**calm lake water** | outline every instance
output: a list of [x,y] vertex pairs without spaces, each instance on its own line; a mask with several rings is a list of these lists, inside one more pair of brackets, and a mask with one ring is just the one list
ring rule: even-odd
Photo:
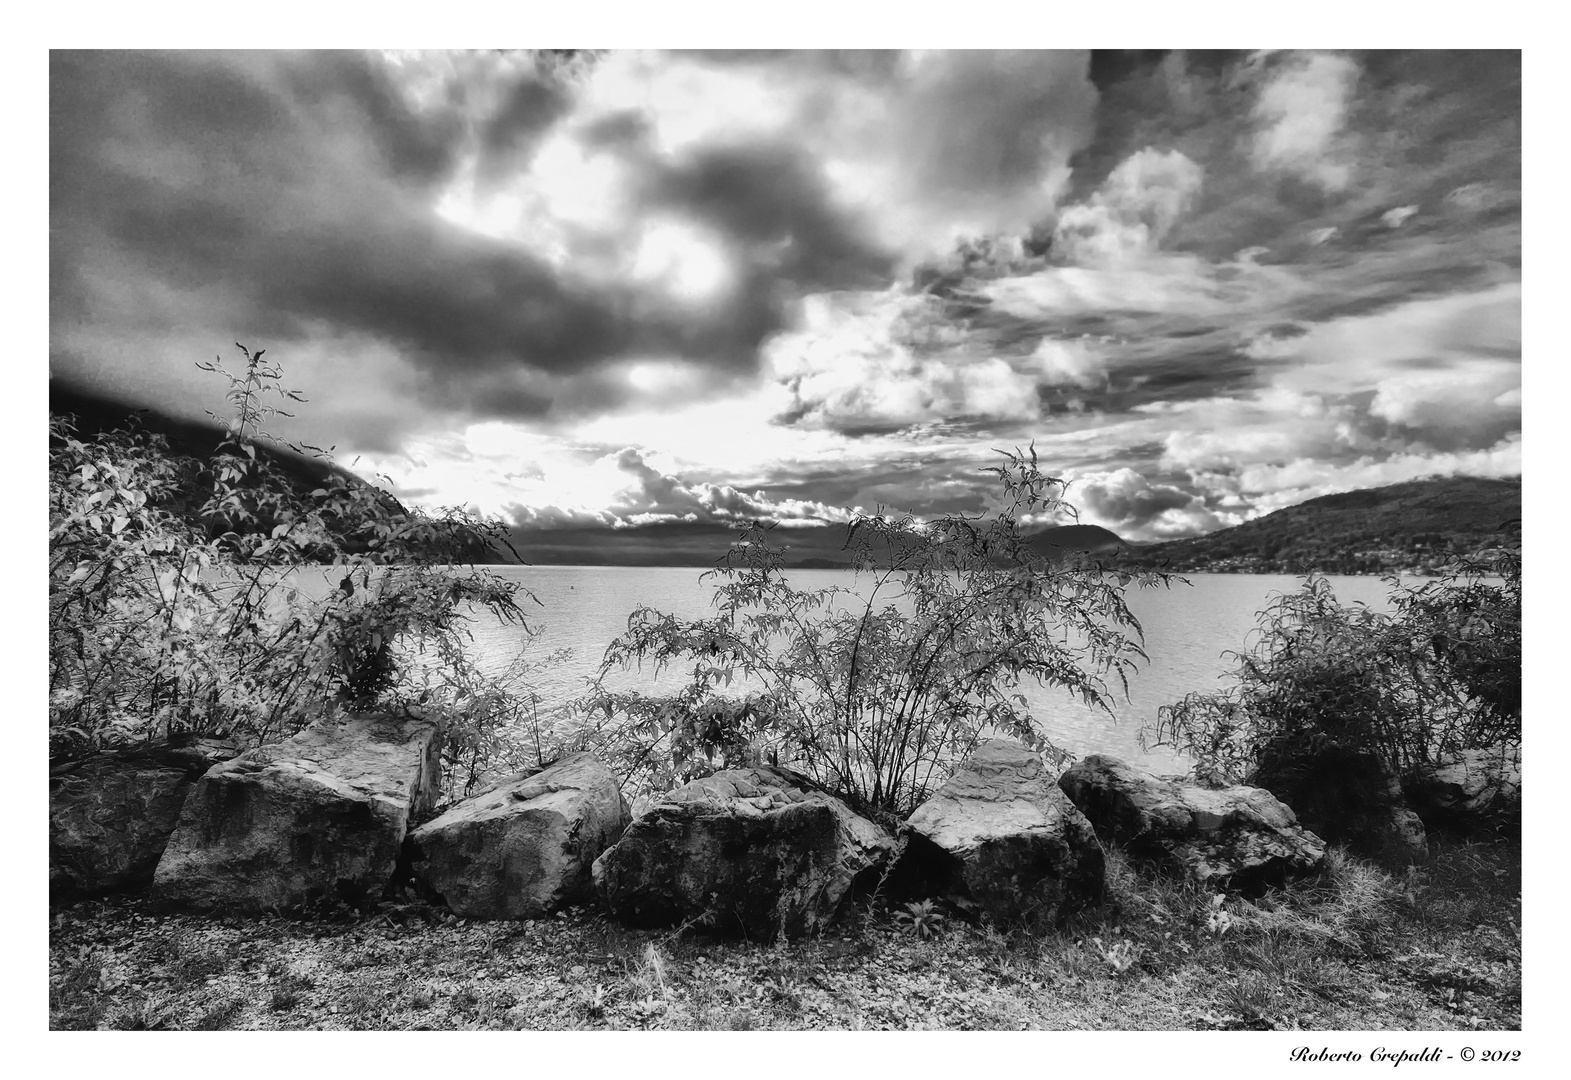
[[[1296,591],[1303,579],[1287,575],[1191,575],[1191,587],[1176,583],[1171,590],[1130,590],[1127,602],[1144,627],[1148,661],[1130,678],[1129,699],[1114,702],[1114,718],[1080,703],[1058,688],[1022,687],[1032,709],[1055,743],[1077,755],[1106,753],[1167,770],[1178,764],[1166,751],[1144,754],[1137,743],[1140,725],[1155,720],[1157,709],[1195,690],[1208,691],[1224,685],[1218,678],[1230,667],[1222,652],[1243,647],[1260,611],[1278,594]],[[532,624],[543,631],[523,653],[526,660],[560,649],[572,650],[566,662],[540,665],[529,677],[546,706],[578,696],[599,667],[606,645],[625,629],[628,614],[641,603],[684,618],[708,615],[714,583],[700,583],[701,569],[680,568],[582,567],[493,567],[501,575],[518,581],[538,598],[540,606],[528,605]],[[487,617],[476,617],[471,626],[483,664],[496,670],[518,658],[525,636],[517,626],[504,626]],[[1388,610],[1385,583],[1377,577],[1330,577],[1340,603],[1363,602],[1378,610]],[[790,572],[791,583],[800,589],[854,584],[850,571],[801,571]],[[673,669],[657,682],[647,671],[618,676],[618,686],[655,688],[678,685],[684,673]]]

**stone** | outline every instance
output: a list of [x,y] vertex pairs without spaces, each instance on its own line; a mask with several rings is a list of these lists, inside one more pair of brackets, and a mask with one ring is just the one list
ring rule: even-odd
[[421,716],[374,713],[320,720],[286,741],[258,748],[209,770],[193,786],[154,877],[155,891],[161,898],[196,908],[258,911],[291,908],[322,898],[362,904],[380,895],[396,866],[411,815],[433,808],[439,779],[440,724]]
[[214,764],[238,756],[240,747],[224,739],[198,738],[168,741],[134,749],[102,753],[53,768],[50,773],[49,816],[50,893],[56,900],[136,890],[149,885],[193,783]]
[[894,846],[894,837],[800,775],[782,768],[759,767],[720,772],[670,791],[633,820],[622,837],[593,864],[593,876],[600,899],[615,918],[634,926],[651,927],[693,922],[719,932],[765,941],[811,933],[831,923],[845,897],[876,882]]
[[1463,750],[1419,767],[1404,786],[1409,802],[1427,827],[1470,835],[1519,828],[1521,812],[1521,746],[1503,744],[1494,747]]
[[1264,788],[1289,805],[1301,823],[1329,844],[1342,844],[1352,853],[1396,870],[1428,859],[1425,825],[1407,803],[1398,778],[1376,753],[1329,743],[1311,748],[1296,742],[1288,746],[1268,747],[1259,766],[1246,782]]
[[1263,788],[1239,785],[1211,789],[1173,777],[1157,776],[1112,756],[1092,755],[1080,760],[1059,778],[1059,787],[1086,816],[1102,841],[1121,846],[1132,861],[1149,863],[1164,871],[1188,878],[1207,888],[1252,892],[1321,870],[1326,850],[1323,840],[1299,825],[1292,810]]
[[1089,822],[1054,783],[1039,754],[1014,741],[998,739],[982,742],[956,771],[901,827],[904,848],[891,878],[891,894],[898,898],[922,896],[942,898],[966,917],[1001,923],[1053,924],[1073,910],[1100,903],[1105,889],[1105,857]]
[[410,834],[412,873],[461,917],[481,919],[539,918],[593,898],[592,864],[622,834],[631,816],[613,773],[592,755],[581,753],[565,757],[545,769],[513,776],[458,804]]

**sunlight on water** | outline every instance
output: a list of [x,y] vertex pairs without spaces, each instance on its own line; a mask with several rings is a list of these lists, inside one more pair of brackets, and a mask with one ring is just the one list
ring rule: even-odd
[[[1155,720],[1157,708],[1196,690],[1216,690],[1229,665],[1222,652],[1242,648],[1256,624],[1256,614],[1278,593],[1297,591],[1302,579],[1286,575],[1194,575],[1191,587],[1176,583],[1171,590],[1131,591],[1127,602],[1143,625],[1149,662],[1131,677],[1128,700],[1116,700],[1113,719],[1054,688],[1022,688],[1028,701],[1055,743],[1077,755],[1104,752],[1171,772],[1180,763],[1167,752],[1142,753],[1138,741],[1139,726]],[[530,590],[541,603],[525,603],[531,623],[543,631],[523,653],[526,660],[564,648],[572,650],[567,662],[541,666],[530,676],[546,707],[573,699],[596,673],[607,644],[625,629],[628,614],[641,603],[686,619],[707,615],[714,582],[700,583],[701,570],[682,568],[583,567],[490,567]],[[526,637],[518,626],[503,626],[487,616],[476,616],[471,625],[477,650],[488,669],[500,669],[517,658]],[[1334,577],[1329,578],[1341,603],[1362,602],[1387,611],[1385,582],[1375,577]],[[854,584],[850,571],[792,571],[791,581],[798,589]],[[676,686],[683,673],[673,670],[656,683],[648,671],[615,676],[618,688]]]

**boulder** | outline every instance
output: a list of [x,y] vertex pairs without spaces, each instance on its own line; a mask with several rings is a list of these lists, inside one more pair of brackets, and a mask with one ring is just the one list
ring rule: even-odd
[[1133,860],[1154,863],[1166,872],[1183,875],[1208,888],[1254,891],[1319,871],[1325,856],[1325,844],[1318,836],[1298,825],[1293,811],[1267,791],[1247,785],[1209,789],[1174,777],[1156,776],[1116,758],[1094,754],[1079,761],[1059,778],[1059,787],[1087,817],[1103,842],[1120,845]]
[[966,916],[998,922],[1053,923],[1072,910],[1101,902],[1104,890],[1105,855],[1088,821],[1057,787],[1038,754],[1011,740],[984,741],[943,785],[907,819],[901,829],[904,847],[891,879],[891,894],[896,897],[926,896],[944,899]]
[[1374,752],[1328,744],[1310,747],[1296,741],[1292,745],[1268,747],[1259,766],[1247,781],[1264,788],[1292,807],[1299,821],[1330,844],[1344,844],[1351,853],[1373,860],[1389,868],[1400,868],[1428,859],[1428,848],[1424,824],[1407,804],[1397,775]]
[[412,812],[427,812],[435,803],[439,773],[440,723],[425,717],[379,713],[323,719],[283,742],[258,748],[208,771],[193,786],[155,875],[155,889],[162,898],[194,907],[257,910],[289,908],[324,897],[362,903],[381,893],[395,868]]
[[616,780],[608,768],[591,755],[582,753],[565,757],[545,769],[513,776],[458,804],[410,834],[411,857],[415,878],[444,899],[450,909],[460,917],[484,919],[538,918],[593,897],[592,865],[598,856],[623,833],[630,816]]
[[720,772],[669,792],[632,821],[620,840],[593,864],[596,889],[610,914],[629,925],[651,927],[691,921],[759,941],[798,936],[829,924],[847,893],[876,881],[894,845],[892,836],[804,778],[786,769],[762,767]]
[[227,740],[200,738],[160,743],[136,749],[102,753],[51,769],[49,803],[50,893],[57,899],[139,889],[149,885],[193,783],[216,763],[238,756],[240,747]]
[[1419,767],[1404,787],[1411,805],[1427,827],[1448,830],[1468,835],[1519,827],[1521,811],[1521,763],[1520,746],[1501,745],[1494,747],[1464,750]]

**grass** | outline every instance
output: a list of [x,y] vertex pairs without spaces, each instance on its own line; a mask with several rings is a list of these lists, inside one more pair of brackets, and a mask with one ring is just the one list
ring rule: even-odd
[[84,903],[52,912],[49,1011],[54,1029],[973,1029],[1131,1029],[1516,1030],[1521,1026],[1520,845],[1442,842],[1423,871],[1397,878],[1336,852],[1324,877],[1251,902],[1136,873],[1116,850],[1109,853],[1108,902],[1043,937],[1019,927],[976,927],[953,917],[859,905],[832,932],[797,942],[766,944],[717,940],[702,933],[633,931],[585,909],[537,922],[468,923],[432,909],[252,919],[160,913],[138,899]]

